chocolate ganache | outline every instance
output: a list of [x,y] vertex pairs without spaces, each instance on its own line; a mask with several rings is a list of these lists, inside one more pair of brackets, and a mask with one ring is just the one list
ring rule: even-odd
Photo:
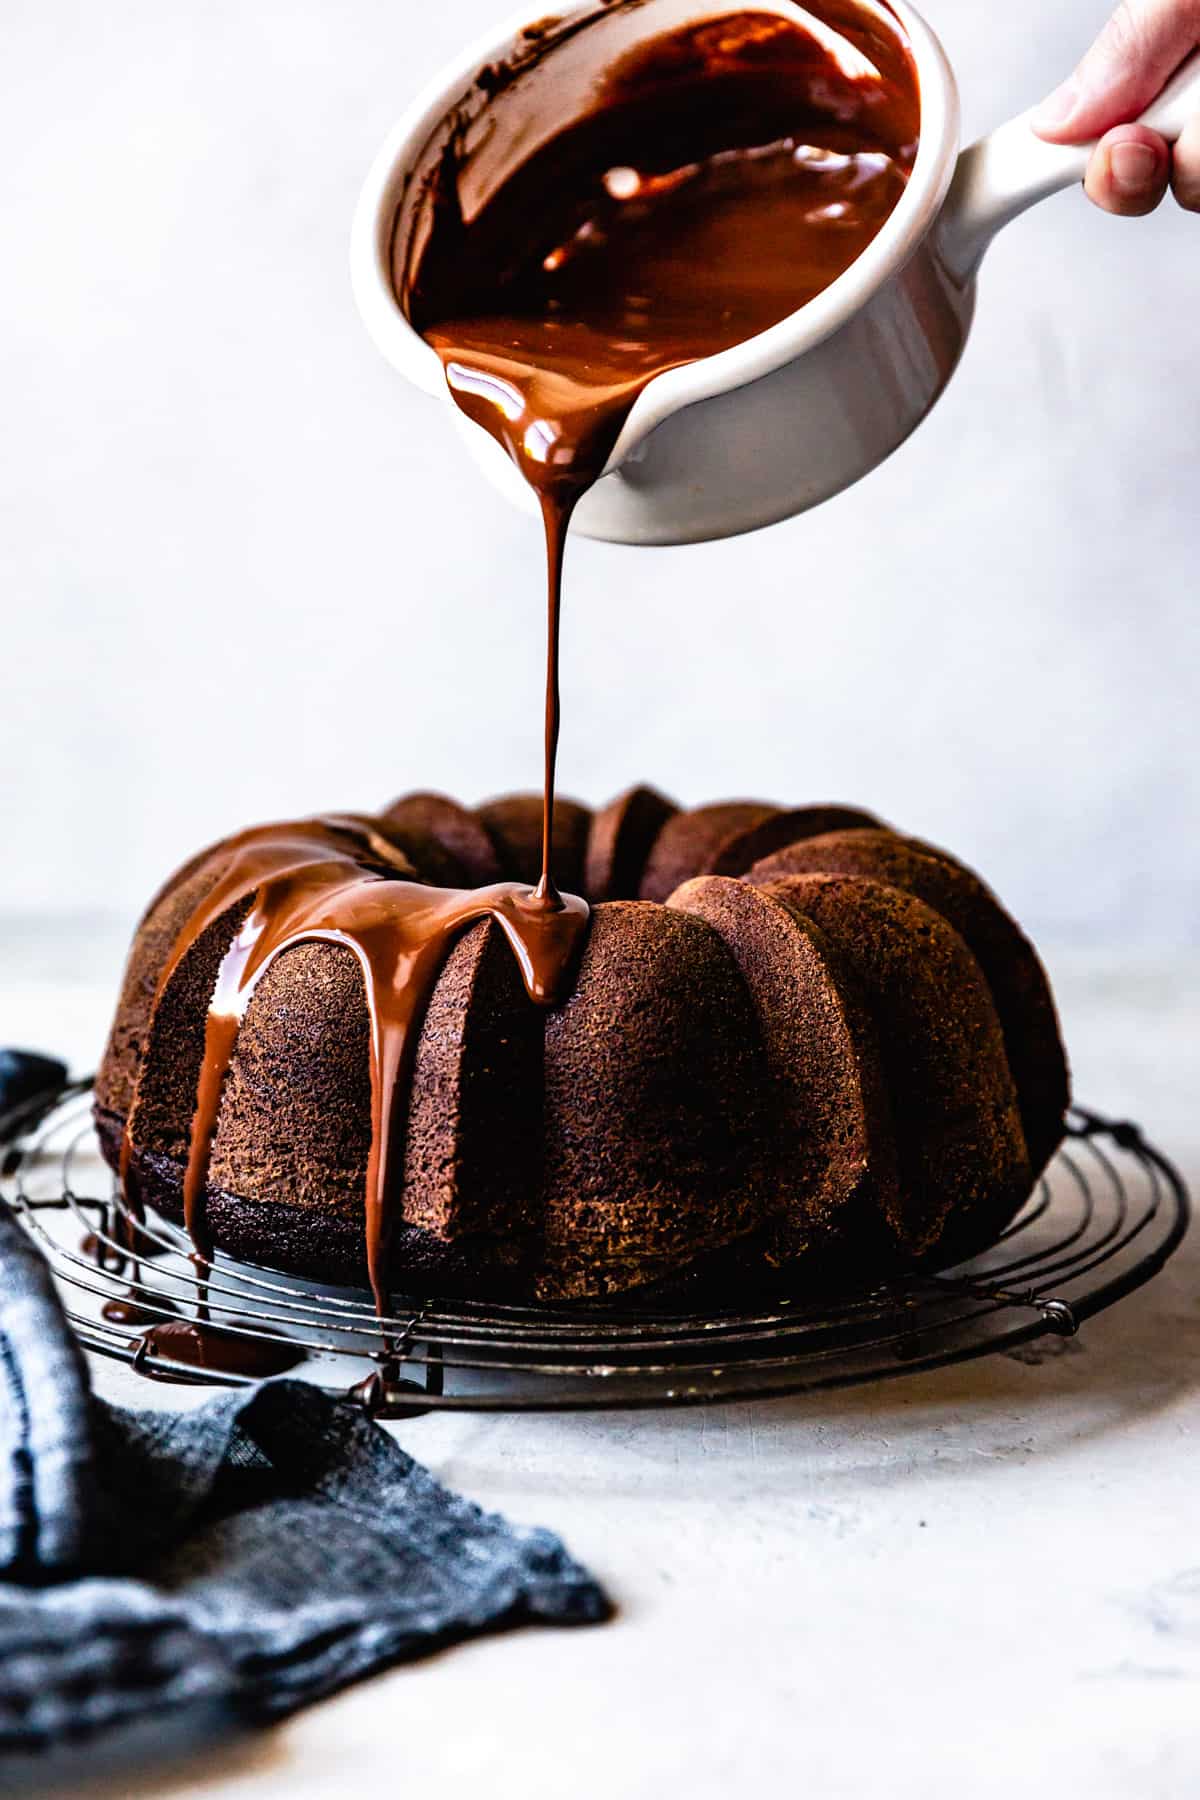
[[[543,866],[538,895],[553,905],[551,829],[559,719],[558,666],[564,545],[573,508],[601,474],[637,397],[658,374],[733,347],[781,322],[843,274],[876,236],[902,195],[917,153],[920,107],[915,63],[898,20],[849,0],[822,0],[814,12],[796,5],[794,16],[748,10],[689,25],[645,41],[606,70],[590,109],[553,134],[467,220],[460,201],[460,154],[452,135],[427,198],[427,228],[415,263],[397,220],[392,249],[393,286],[408,318],[440,357],[455,404],[506,450],[540,503],[546,539],[548,617]],[[484,86],[503,85],[495,68],[487,70]]]
[[[155,1007],[186,957],[223,914],[240,909],[241,923],[221,962],[208,1010],[184,1185],[184,1214],[203,1279],[213,1252],[205,1219],[205,1194],[223,1084],[254,987],[285,949],[316,940],[348,946],[361,969],[370,1026],[371,1140],[365,1187],[366,1259],[378,1310],[386,1313],[388,1253],[412,1060],[425,1004],[454,937],[476,919],[493,919],[515,952],[530,1000],[548,1006],[563,996],[589,920],[586,902],[555,888],[552,832],[558,719],[559,616],[564,543],[574,505],[601,474],[636,398],[658,373],[729,348],[775,325],[841,276],[878,232],[900,198],[915,156],[919,116],[915,69],[899,25],[845,0],[823,0],[819,18],[797,6],[794,18],[747,10],[651,39],[607,71],[591,107],[536,150],[468,221],[459,207],[455,150],[448,149],[428,199],[434,215],[416,268],[397,241],[393,275],[400,304],[440,356],[455,403],[503,445],[540,501],[546,532],[549,612],[541,878],[534,888],[510,881],[474,890],[429,885],[374,820],[358,815],[322,817],[248,831],[211,854],[214,878],[178,933],[157,984]],[[146,1335],[179,1360],[220,1365],[224,1354],[204,1309],[196,1325],[163,1324]],[[119,1156],[131,1210],[140,1216],[127,1118]],[[176,883],[205,872],[203,856],[180,870]]]
[[[388,1239],[396,1181],[394,1144],[401,1141],[409,1071],[422,1009],[452,939],[465,926],[484,917],[494,919],[514,950],[530,1000],[548,1006],[560,996],[589,916],[584,900],[557,896],[553,905],[517,882],[503,882],[473,891],[436,887],[420,881],[404,854],[367,817],[327,816],[253,829],[218,847],[220,873],[179,931],[158,981],[156,1003],[205,931],[231,909],[244,909],[240,927],[222,960],[206,1016],[204,1049],[191,1128],[183,1197],[185,1222],[199,1260],[206,1265],[212,1252],[203,1209],[222,1088],[243,1018],[257,984],[280,953],[301,942],[322,941],[348,946],[360,965],[370,1022],[371,1140],[365,1195],[367,1265],[377,1306],[385,1312]],[[132,1210],[139,1211],[127,1120],[121,1145],[120,1172]],[[204,874],[204,858],[182,869],[175,880]]]
[[398,234],[393,245],[393,284],[410,321],[440,355],[455,403],[500,442],[539,497],[565,511],[600,475],[635,399],[656,375],[739,344],[779,323],[842,275],[875,237],[903,193],[915,156],[920,122],[915,67],[899,26],[846,0],[823,0],[819,18],[797,6],[794,17],[748,11],[685,27],[642,44],[606,72],[591,110],[547,139],[467,221],[460,210],[458,157],[451,142],[429,197],[430,225],[415,268]]

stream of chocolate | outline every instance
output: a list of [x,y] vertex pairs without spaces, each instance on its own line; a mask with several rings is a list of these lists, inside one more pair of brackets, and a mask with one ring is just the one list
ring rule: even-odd
[[460,202],[460,157],[452,137],[428,194],[420,256],[410,259],[411,233],[393,232],[392,273],[396,295],[414,326],[437,351],[455,404],[504,448],[540,502],[545,528],[549,607],[542,896],[553,903],[550,836],[558,729],[558,656],[563,549],[572,510],[602,473],[637,398],[656,376],[748,340],[782,321],[840,277],[876,236],[901,197],[916,157],[920,108],[915,64],[899,22],[847,0],[817,0],[787,16],[750,10],[687,26],[644,42],[607,71],[591,108],[552,135],[466,220]]

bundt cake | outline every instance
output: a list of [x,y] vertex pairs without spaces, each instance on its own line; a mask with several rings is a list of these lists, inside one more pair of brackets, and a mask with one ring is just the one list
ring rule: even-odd
[[561,798],[554,811],[563,882],[587,897],[549,918],[536,916],[527,889],[539,873],[542,797],[513,796],[470,810],[439,794],[410,794],[380,814],[327,817],[244,832],[189,861],[157,895],[137,930],[94,1101],[102,1144],[133,1198],[189,1225],[197,1247],[335,1283],[372,1281],[381,1302],[390,1292],[577,1300],[705,1282],[731,1297],[757,1282],[863,1279],[904,1263],[948,1263],[992,1240],[1018,1209],[1061,1137],[1069,1083],[1049,985],[1032,946],[983,883],[950,856],[850,808],[725,804],[684,811],[644,786],[596,812]]

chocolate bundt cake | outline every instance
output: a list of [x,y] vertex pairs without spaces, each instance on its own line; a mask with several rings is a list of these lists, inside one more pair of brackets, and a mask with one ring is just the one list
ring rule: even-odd
[[371,1278],[381,1302],[391,1292],[582,1299],[704,1280],[730,1295],[763,1278],[808,1281],[870,1275],[919,1259],[944,1265],[995,1239],[1061,1139],[1069,1082],[1049,986],[1034,949],[983,883],[950,856],[852,809],[732,803],[686,811],[639,787],[597,812],[559,799],[553,821],[562,882],[587,898],[542,915],[527,890],[539,874],[542,797],[513,795],[471,811],[438,794],[410,794],[378,816],[332,816],[246,832],[192,859],[157,895],[138,928],[95,1094],[100,1141],[134,1201],[187,1222],[198,1247],[339,1284]]

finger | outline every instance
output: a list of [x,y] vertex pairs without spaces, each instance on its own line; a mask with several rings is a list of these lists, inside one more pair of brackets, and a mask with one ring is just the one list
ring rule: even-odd
[[1188,211],[1200,212],[1200,115],[1188,121],[1175,147],[1172,186],[1178,203]]
[[1200,39],[1200,0],[1124,0],[1074,73],[1034,114],[1033,127],[1044,138],[1063,143],[1084,142],[1113,126],[1135,119],[1153,100]]
[[1169,147],[1161,137],[1141,125],[1117,127],[1102,139],[1091,159],[1084,185],[1090,200],[1108,212],[1127,217],[1140,217],[1152,212],[1164,198],[1170,178],[1171,160]]

